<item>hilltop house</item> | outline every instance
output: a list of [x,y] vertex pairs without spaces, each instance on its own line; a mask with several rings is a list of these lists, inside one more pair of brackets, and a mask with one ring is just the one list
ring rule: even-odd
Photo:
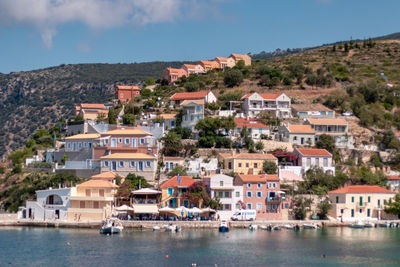
[[332,217],[342,221],[374,220],[386,219],[387,215],[384,211],[385,204],[395,197],[395,193],[382,187],[374,185],[355,185],[351,186],[348,186],[328,192],[329,199],[332,205],[332,207],[328,214]]
[[183,116],[181,125],[183,128],[187,128],[191,130],[191,131],[195,130],[195,127],[198,122],[204,118],[204,100],[184,100],[180,105],[183,110]]
[[353,148],[353,137],[349,129],[348,124],[346,120],[337,118],[331,119],[320,119],[308,118],[305,123],[310,125],[316,133],[316,141],[318,140],[319,136],[324,134],[332,136],[335,140],[336,146],[340,148]]
[[83,150],[91,150],[92,147],[100,143],[100,134],[80,134],[71,136],[65,138],[65,151],[68,152],[77,152]]
[[200,74],[205,72],[204,68],[199,64],[193,65],[189,64],[185,64],[181,67],[187,72],[188,75],[195,74]]
[[79,105],[78,104],[75,108],[76,112],[76,115],[80,115],[85,120],[95,120],[100,117],[102,117],[106,118],[108,115],[108,108],[103,104],[93,104],[83,103]]
[[250,117],[255,117],[262,111],[271,112],[275,117],[280,118],[289,118],[291,115],[291,99],[286,95],[284,93],[280,94],[260,94],[256,93],[250,93],[245,95],[241,98],[242,104],[242,109],[245,114]]
[[315,103],[317,104],[292,104],[291,109],[292,107],[292,112],[294,117],[305,118],[335,118],[335,112],[327,107],[319,103]]
[[312,129],[310,125],[297,125],[288,123],[288,125],[284,125],[279,127],[279,140],[284,142],[288,142],[292,144],[292,145],[303,146],[314,146],[315,138],[315,133],[313,129]]
[[175,105],[179,107],[183,101],[190,100],[203,100],[206,104],[210,103],[214,103],[218,100],[217,99],[214,94],[210,91],[201,91],[197,92],[188,92],[176,93],[170,97],[170,106],[175,106]]
[[387,179],[387,183],[390,187],[390,189],[394,192],[400,193],[400,176],[388,176]]
[[205,72],[210,71],[208,70],[219,69],[220,67],[220,66],[218,62],[216,61],[208,61],[203,60],[199,61],[199,66],[200,64],[203,68]]
[[130,173],[145,177],[147,181],[152,182],[154,181],[157,168],[157,158],[152,155],[140,153],[116,153],[101,157],[101,173],[105,172],[112,171],[119,175],[124,177]]
[[187,78],[188,74],[187,71],[184,69],[179,69],[168,67],[170,68],[167,68],[163,71],[162,76],[164,80],[168,81],[169,84],[173,83],[183,76],[186,76]]
[[232,53],[229,57],[230,58],[231,58],[235,61],[235,65],[241,60],[243,60],[245,65],[246,66],[250,66],[252,61],[250,56],[249,55],[235,54]]
[[139,86],[133,86],[117,85],[116,87],[115,94],[115,98],[121,103],[125,103],[130,101],[135,98],[140,96],[140,90],[141,90]]
[[233,136],[237,138],[238,138],[242,137],[240,136],[242,129],[246,127],[247,128],[249,132],[249,136],[253,139],[257,140],[261,139],[261,135],[268,136],[270,135],[270,127],[253,118],[247,118],[249,119],[241,118],[235,118],[236,127],[233,131]]
[[263,172],[263,165],[264,161],[271,161],[277,164],[277,158],[271,154],[249,153],[233,154],[235,155],[219,153],[219,159],[222,164],[222,168],[227,172],[233,172],[241,174],[258,174]]
[[217,57],[213,60],[215,61],[219,64],[219,68],[222,69],[226,68],[227,67],[231,68],[235,66],[236,64],[234,58],[230,57],[227,58],[223,57]]
[[166,130],[172,129],[172,128],[176,127],[176,118],[177,114],[161,114],[159,115],[152,120],[159,118],[162,118],[164,120],[163,124]]
[[[282,220],[282,213],[285,208],[287,213],[288,205],[285,195],[280,189],[280,182],[278,176],[262,174],[258,175],[247,175],[239,174],[235,176],[234,183],[235,186],[241,186],[243,189],[243,204],[246,209],[255,209],[257,213],[256,214],[256,219],[278,220]],[[285,218],[288,218],[286,213]]]

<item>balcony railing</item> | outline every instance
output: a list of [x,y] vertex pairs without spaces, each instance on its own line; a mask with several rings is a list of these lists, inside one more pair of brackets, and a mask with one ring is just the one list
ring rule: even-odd
[[274,202],[281,202],[282,200],[282,198],[280,197],[270,197],[268,198],[267,196],[266,201],[267,203]]

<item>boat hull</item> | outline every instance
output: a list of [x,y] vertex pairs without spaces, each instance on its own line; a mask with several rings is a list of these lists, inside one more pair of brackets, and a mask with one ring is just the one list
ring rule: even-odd
[[100,231],[101,234],[119,234],[121,231],[122,230],[116,227],[103,227],[105,228],[101,228]]
[[229,232],[229,228],[224,226],[220,226],[219,228],[219,232]]

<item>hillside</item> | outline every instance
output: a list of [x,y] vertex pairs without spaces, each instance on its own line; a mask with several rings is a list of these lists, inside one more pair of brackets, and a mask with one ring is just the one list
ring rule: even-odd
[[150,62],[148,63],[118,64],[84,64],[66,65],[33,71],[4,74],[0,74],[0,126],[0,159],[7,153],[21,147],[37,129],[48,127],[61,118],[74,115],[74,104],[89,102],[104,102],[113,98],[114,86],[119,83],[124,84],[137,84],[149,77],[160,77],[163,69],[169,66],[180,67],[183,62]]

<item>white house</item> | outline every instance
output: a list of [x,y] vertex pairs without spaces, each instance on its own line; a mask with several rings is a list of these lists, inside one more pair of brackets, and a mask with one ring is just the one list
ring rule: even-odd
[[303,125],[287,124],[289,125],[284,125],[279,128],[279,137],[280,141],[287,142],[291,143],[292,145],[305,146],[314,146],[315,138],[315,133],[313,129],[312,129],[310,125]]
[[291,100],[285,93],[279,94],[259,94],[255,92],[255,93],[246,94],[241,98],[242,102],[242,107],[243,111],[247,116],[251,117],[255,117],[262,111],[270,112],[278,118],[289,118],[291,115]]
[[210,91],[201,91],[197,92],[184,92],[176,93],[170,97],[170,106],[180,106],[181,103],[187,100],[202,100],[206,104],[210,103],[214,103],[218,100],[217,99],[214,94]]
[[222,209],[217,212],[221,219],[229,219],[237,211],[241,209],[241,205],[243,202],[243,186],[237,186],[233,185],[234,178],[223,174],[212,176],[209,180],[210,195],[212,199],[218,197],[222,205]]
[[181,126],[184,128],[187,128],[191,130],[191,131],[195,130],[195,127],[198,122],[204,118],[204,101],[202,100],[186,100],[181,103],[181,106],[183,110],[183,115],[182,122]]
[[19,217],[20,219],[24,218],[28,218],[34,220],[39,220],[43,221],[48,220],[60,220],[67,221],[67,211],[70,206],[70,200],[71,188],[58,188],[54,189],[50,188],[46,190],[36,190],[37,201],[26,201],[26,208],[20,208]]
[[307,148],[295,148],[293,152],[295,154],[298,156],[297,165],[302,167],[302,173],[305,173],[309,169],[313,167],[317,167],[322,168],[324,172],[333,175],[335,174],[335,168],[333,162],[331,153],[325,149]]

